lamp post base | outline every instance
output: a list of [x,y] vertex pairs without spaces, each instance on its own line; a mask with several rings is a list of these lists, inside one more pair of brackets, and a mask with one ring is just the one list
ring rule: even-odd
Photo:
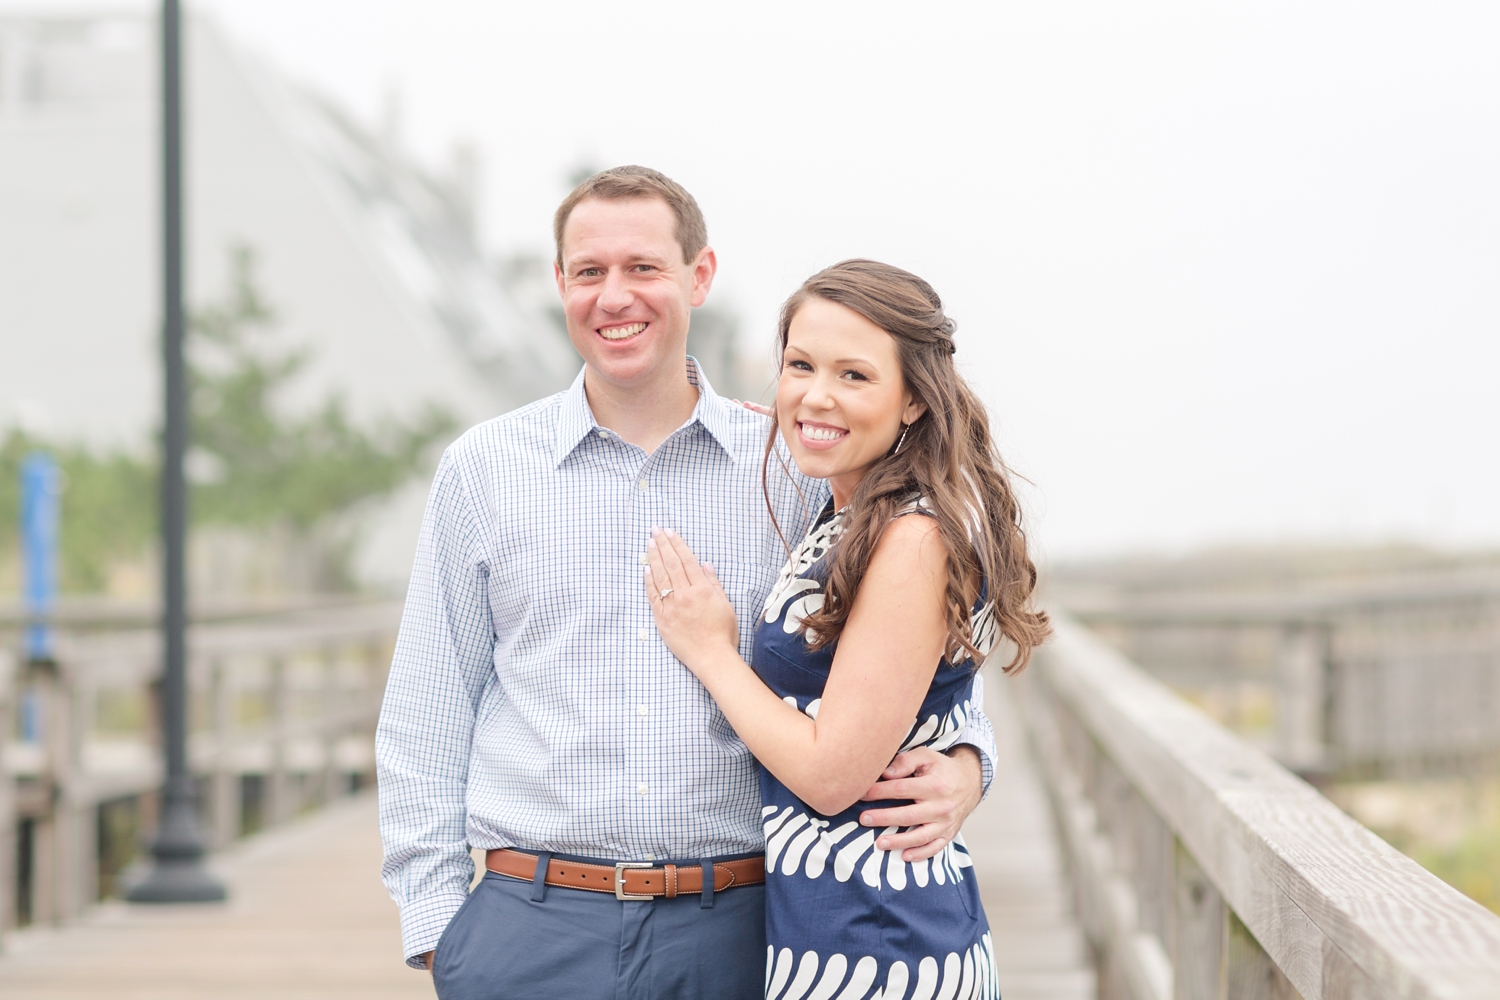
[[197,821],[196,796],[190,779],[178,778],[169,782],[165,792],[165,802],[158,835],[150,850],[156,860],[146,877],[127,891],[126,899],[132,902],[151,903],[194,903],[223,901],[227,895],[225,886],[203,864],[203,842]]
[[159,857],[147,877],[129,891],[126,898],[131,902],[146,903],[189,903],[218,902],[226,899],[226,887],[202,865],[201,859],[193,861],[164,861]]

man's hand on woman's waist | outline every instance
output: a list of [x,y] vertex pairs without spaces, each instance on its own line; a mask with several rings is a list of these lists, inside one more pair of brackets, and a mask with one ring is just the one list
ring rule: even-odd
[[873,801],[896,799],[913,800],[910,805],[868,810],[860,815],[861,825],[872,827],[909,827],[906,831],[883,836],[876,841],[876,848],[883,850],[902,850],[902,861],[913,862],[935,856],[958,832],[964,822],[982,798],[982,769],[978,751],[965,743],[944,754],[923,746],[897,755],[862,800]]

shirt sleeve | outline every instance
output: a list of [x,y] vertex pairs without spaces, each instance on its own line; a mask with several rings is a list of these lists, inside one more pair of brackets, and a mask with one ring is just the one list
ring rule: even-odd
[[455,446],[443,456],[427,503],[412,574],[376,733],[376,756],[381,834],[384,848],[382,880],[399,908],[406,964],[423,969],[421,955],[434,948],[450,920],[465,901],[475,868],[466,843],[466,788],[475,720],[486,682],[494,676],[495,641],[487,595],[488,569],[483,553],[483,524],[465,486]]
[[988,795],[995,772],[996,748],[993,727],[984,710],[984,679],[981,673],[976,672],[973,679],[971,702],[973,709],[953,745],[967,745],[973,747],[979,755],[982,772],[982,800]]

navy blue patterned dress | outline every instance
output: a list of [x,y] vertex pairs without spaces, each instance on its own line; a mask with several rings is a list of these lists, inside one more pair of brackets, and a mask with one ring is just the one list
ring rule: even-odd
[[[859,826],[858,814],[881,803],[858,803],[834,817],[818,814],[762,766],[761,784],[767,851],[767,999],[772,1000],[992,1000],[999,997],[990,935],[967,851],[960,836],[929,861],[905,863],[899,853],[876,850],[874,839],[900,828],[872,829]],[[819,518],[790,559],[767,602],[755,636],[753,668],[779,697],[815,718],[835,650],[810,651],[799,629],[802,619],[822,606],[825,559],[839,532],[842,518],[829,509]],[[973,663],[952,664],[943,659],[901,751],[924,745],[941,751],[954,744],[972,707]],[[975,646],[987,651],[996,631],[988,605],[975,610]]]

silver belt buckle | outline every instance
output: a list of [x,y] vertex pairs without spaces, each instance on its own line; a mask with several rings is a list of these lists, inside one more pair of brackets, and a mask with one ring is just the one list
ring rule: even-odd
[[616,862],[615,867],[615,895],[618,900],[627,901],[649,901],[655,897],[650,894],[641,895],[624,893],[625,878],[624,869],[648,869],[654,867],[653,862]]

